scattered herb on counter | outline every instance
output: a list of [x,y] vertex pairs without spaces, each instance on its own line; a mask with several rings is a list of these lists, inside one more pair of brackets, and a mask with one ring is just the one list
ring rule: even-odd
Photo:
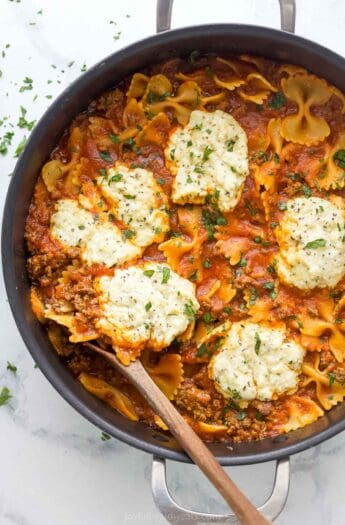
[[11,362],[7,361],[7,370],[12,371],[10,372],[16,373],[17,371],[17,367],[13,364]]
[[19,88],[19,92],[21,93],[25,91],[32,90],[33,88],[33,81],[31,78],[27,77],[25,77],[23,81],[23,85]]
[[32,130],[36,122],[36,120],[34,120],[30,122],[26,120],[26,118],[27,110],[22,106],[20,106],[20,109],[21,115],[19,118],[17,125],[19,128],[26,129],[30,131]]
[[13,397],[11,394],[9,389],[5,386],[4,386],[1,391],[0,394],[0,406],[7,404],[9,400]]
[[24,136],[18,145],[15,151],[14,157],[17,158],[19,157],[24,150],[27,140],[27,138],[28,137]]
[[104,432],[102,432],[101,436],[101,440],[103,441],[107,441],[111,439],[111,436]]
[[0,154],[5,155],[8,153],[8,146],[10,146],[12,142],[12,140],[14,136],[14,132],[6,132],[2,139],[0,141]]

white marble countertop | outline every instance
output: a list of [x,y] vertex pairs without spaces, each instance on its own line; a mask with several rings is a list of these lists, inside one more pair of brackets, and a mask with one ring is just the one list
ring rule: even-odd
[[[150,491],[150,456],[113,439],[103,442],[100,431],[77,414],[55,391],[34,364],[19,335],[9,310],[5,292],[1,281],[0,300],[0,338],[2,342],[0,362],[0,389],[7,385],[13,396],[8,404],[0,407],[0,525],[122,525],[132,522],[162,525],[166,522],[155,508]],[[0,121],[8,115],[8,119],[0,128],[0,138],[13,127],[14,137],[7,155],[0,155],[0,205],[2,210],[10,173],[15,163],[14,152],[22,137],[30,132],[17,126],[21,105],[27,110],[26,119],[30,121],[39,118],[54,96],[79,75],[84,65],[90,66],[105,56],[134,41],[153,33],[155,26],[155,0],[97,0],[0,0],[0,97]],[[278,525],[302,525],[306,523],[336,525],[344,522],[345,508],[344,485],[345,457],[345,437],[344,433],[319,446],[292,458],[291,490],[286,508],[277,521]],[[209,22],[245,22],[277,27],[279,22],[278,0],[217,1],[210,14],[207,6],[208,2],[176,0],[173,22],[174,27]],[[321,43],[345,56],[345,3],[341,0],[297,0],[297,33]],[[218,512],[226,510],[221,500],[194,467],[169,462],[168,476],[171,489],[178,501],[197,509]],[[273,464],[268,464],[231,469],[233,476],[257,505],[269,494],[273,478]],[[31,77],[33,89],[20,92],[25,77]],[[16,374],[7,369],[7,360],[18,366]]]

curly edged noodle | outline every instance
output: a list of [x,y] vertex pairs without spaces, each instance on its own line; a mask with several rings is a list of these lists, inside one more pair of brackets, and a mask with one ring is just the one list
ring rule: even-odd
[[315,353],[313,361],[309,362],[303,363],[302,368],[303,373],[306,377],[303,384],[305,386],[311,383],[315,384],[317,397],[320,403],[325,410],[329,410],[334,406],[343,401],[345,397],[345,387],[344,383],[340,381],[336,373],[334,374],[332,364],[320,371],[320,354]]
[[177,128],[172,134],[168,145],[165,151],[166,162],[174,177],[172,193],[172,200],[179,204],[204,204],[209,195],[217,195],[218,205],[221,211],[227,212],[233,209],[239,201],[244,182],[249,172],[248,163],[247,137],[243,129],[231,115],[220,110],[210,113],[196,110],[191,113],[189,123],[183,128]]
[[129,168],[117,161],[112,168],[108,169],[105,175],[97,178],[97,182],[101,189],[103,195],[107,200],[111,213],[128,228],[126,232],[134,244],[142,248],[154,243],[163,241],[165,234],[170,228],[166,196],[156,181],[152,172],[138,167]]
[[285,325],[281,324],[273,328],[267,324],[248,321],[239,321],[231,325],[227,324],[222,333],[222,327],[217,328],[217,335],[222,335],[219,351],[211,360],[209,367],[209,375],[215,382],[215,386],[224,397],[242,401],[246,403],[257,398],[262,401],[275,399],[283,393],[291,393],[297,389],[299,375],[305,351],[302,346],[293,340],[289,340],[286,332]]
[[245,101],[254,103],[261,106],[271,93],[278,92],[277,88],[270,83],[260,72],[261,66],[259,58],[246,55],[241,55],[241,60],[231,59],[224,59],[217,56],[217,61],[230,69],[230,75],[226,70],[225,79],[221,79],[218,75],[213,74],[213,79],[216,85],[226,90],[231,91],[241,87],[238,92],[240,97]]
[[301,73],[295,75],[281,80],[282,89],[286,97],[297,104],[298,108],[297,113],[285,117],[282,123],[281,132],[282,136],[288,141],[303,144],[310,146],[318,143],[325,139],[330,133],[330,127],[324,118],[318,116],[311,112],[311,107],[315,105],[322,105],[326,103],[332,95],[332,91],[325,80],[320,79],[312,75]]
[[[132,421],[138,421],[139,417],[135,405],[132,400],[129,392],[125,391],[127,387],[122,384],[117,387],[103,380],[84,372],[79,375],[78,379],[84,387],[87,390],[126,417]],[[151,365],[145,364],[145,368],[153,380],[166,396],[172,401],[183,379],[183,369],[180,355],[176,354],[164,354],[156,365]],[[166,430],[168,429],[159,416],[155,415],[154,417],[157,425]]]
[[345,257],[344,242],[345,228],[344,205],[343,200],[339,197],[333,197],[333,202],[317,197],[300,197],[288,201],[283,217],[275,231],[280,251],[276,257],[278,274],[283,281],[298,288],[307,290],[317,287],[334,287],[345,273]]
[[324,335],[328,335],[328,341],[329,347],[337,362],[343,362],[345,357],[345,326],[341,323],[337,323],[338,316],[344,305],[345,297],[343,297],[335,304],[334,299],[323,297],[321,302],[319,302],[317,307],[319,315],[313,316],[306,313],[300,315],[300,321],[301,325],[298,328],[301,334],[301,342],[305,348],[311,351],[319,350],[320,340]]
[[156,350],[160,350],[170,345],[175,338],[182,335],[194,321],[194,317],[199,308],[199,304],[195,296],[195,285],[186,279],[181,277],[166,265],[151,262],[140,265],[116,270],[113,277],[104,276],[99,278],[95,284],[98,293],[103,315],[96,323],[98,330],[110,338],[117,352],[121,354],[121,360],[127,363],[138,355],[144,347]]
[[183,125],[187,123],[192,110],[198,108],[202,108],[208,104],[219,102],[224,96],[223,91],[217,94],[209,97],[202,96],[201,91],[198,85],[195,81],[191,80],[181,83],[178,87],[175,95],[173,95],[173,88],[171,83],[165,75],[160,74],[152,76],[151,78],[141,74],[134,74],[131,81],[127,94],[128,105],[133,104],[132,99],[138,100],[141,99],[137,104],[143,110],[146,115],[157,115],[167,110],[172,112],[179,123]]

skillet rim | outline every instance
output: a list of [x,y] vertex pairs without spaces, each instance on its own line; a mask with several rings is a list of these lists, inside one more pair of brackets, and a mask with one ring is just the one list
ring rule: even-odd
[[[17,251],[13,245],[12,239],[15,226],[12,219],[16,211],[16,204],[27,161],[34,152],[37,144],[46,127],[53,124],[54,117],[66,102],[77,98],[79,93],[107,68],[116,68],[116,64],[137,54],[152,52],[163,45],[177,44],[180,37],[189,37],[207,39],[225,34],[229,37],[244,36],[251,38],[260,37],[275,43],[282,47],[294,44],[324,58],[331,67],[341,68],[345,73],[345,59],[338,54],[312,41],[296,35],[278,30],[259,26],[242,24],[207,24],[190,27],[179,28],[154,35],[129,45],[113,53],[93,66],[83,75],[79,77],[64,90],[42,116],[32,132],[23,153],[17,162],[9,186],[3,212],[2,237],[1,242],[3,273],[6,291],[13,316],[20,334],[27,348],[43,373],[50,383],[65,400],[84,417],[104,431],[129,445],[158,456],[173,460],[190,463],[188,456],[182,452],[148,442],[129,431],[123,430],[112,424],[97,412],[95,408],[90,408],[91,402],[87,402],[70,390],[65,388],[65,374],[53,367],[49,359],[33,334],[18,289],[19,280],[15,263],[24,254]],[[345,415],[338,421],[332,421],[329,413],[319,419],[328,420],[328,425],[323,430],[301,439],[295,443],[285,445],[277,440],[277,447],[267,451],[236,455],[216,455],[221,465],[244,465],[279,459],[300,452],[318,444],[334,436],[345,429]],[[21,261],[21,279],[26,280],[25,259]],[[295,436],[298,432],[303,434],[303,428],[292,432]],[[243,446],[247,445],[261,442],[244,442]],[[299,63],[299,57],[296,58],[292,63]],[[274,440],[264,439],[261,443],[265,442]],[[149,64],[158,60],[148,60]],[[338,407],[334,407],[331,412],[335,412]],[[203,47],[199,45],[199,49],[204,51]],[[31,311],[28,316],[33,316]]]

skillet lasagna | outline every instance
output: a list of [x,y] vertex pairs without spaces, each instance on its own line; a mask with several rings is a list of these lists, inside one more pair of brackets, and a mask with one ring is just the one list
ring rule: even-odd
[[73,374],[87,390],[128,418],[167,430],[164,424],[130,383],[100,357],[92,353],[84,343],[92,340],[127,364],[139,358],[154,381],[203,439],[236,442],[272,436],[309,425],[345,397],[345,96],[334,86],[297,66],[246,55],[235,57],[200,56],[194,51],[188,59],[175,59],[134,74],[90,104],[68,127],[39,175],[26,225],[32,309],[46,328],[51,343]]

